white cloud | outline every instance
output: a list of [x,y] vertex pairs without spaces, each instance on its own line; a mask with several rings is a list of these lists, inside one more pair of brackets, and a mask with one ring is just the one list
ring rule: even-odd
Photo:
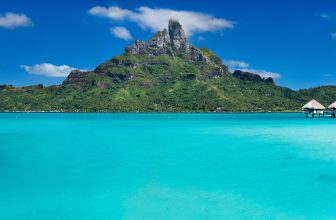
[[189,11],[180,11],[169,9],[151,8],[144,6],[132,11],[113,6],[109,8],[98,6],[91,8],[88,12],[89,14],[97,16],[105,17],[109,18],[113,20],[126,20],[134,22],[138,24],[141,28],[145,29],[149,29],[152,31],[157,31],[162,30],[167,27],[169,19],[174,19],[179,21],[182,25],[187,35],[191,36],[197,33],[208,32],[212,32],[219,31],[225,29],[233,28],[236,23],[222,18],[217,18],[207,14]]
[[235,69],[248,68],[249,66],[249,64],[243,61],[233,60],[224,60],[223,62],[231,69]]
[[0,14],[0,26],[1,28],[14,29],[20,27],[27,27],[32,26],[33,23],[32,23],[31,19],[24,14],[17,14],[10,12],[8,12],[3,15]]
[[42,63],[40,64],[36,64],[32,66],[25,65],[21,65],[21,69],[22,67],[27,73],[35,75],[40,75],[50,77],[64,77],[68,76],[70,72],[77,69],[78,68],[74,68],[67,65],[62,65],[58,66],[48,63]]
[[129,10],[118,8],[120,7],[115,7],[113,6],[108,8],[99,6],[98,6],[91,8],[88,12],[89,14],[98,16],[107,17],[108,17],[115,20],[122,20],[128,17],[132,16],[133,12]]
[[131,40],[132,38],[132,37],[129,31],[125,27],[118,26],[110,28],[110,32],[116,37],[124,40]]
[[224,64],[228,66],[230,72],[234,72],[235,70],[239,70],[252,73],[257,74],[264,78],[272,77],[274,79],[278,79],[282,77],[281,74],[264,70],[259,70],[251,68],[249,68],[250,66],[250,64],[244,61],[234,60],[226,60],[225,59]]
[[330,17],[330,15],[326,13],[322,13],[321,15],[320,13],[320,17],[324,19],[329,19]]
[[331,32],[331,36],[333,40],[336,40],[336,32],[332,33]]
[[266,78],[270,77],[274,79],[278,79],[282,77],[281,74],[274,72],[272,72],[264,70],[248,69],[240,69],[243,71],[252,73],[257,74],[264,78]]

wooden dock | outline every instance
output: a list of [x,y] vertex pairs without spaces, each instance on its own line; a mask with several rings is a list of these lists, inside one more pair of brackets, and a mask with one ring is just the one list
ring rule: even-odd
[[306,115],[306,119],[307,118],[311,116],[312,118],[319,117],[319,118],[321,117],[325,118],[324,117],[334,118],[336,117],[336,113],[332,111],[328,111],[316,112],[306,112],[305,110],[304,114]]

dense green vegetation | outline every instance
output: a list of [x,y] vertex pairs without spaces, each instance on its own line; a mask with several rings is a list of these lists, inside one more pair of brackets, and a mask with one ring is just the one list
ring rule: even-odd
[[[209,78],[200,80],[202,77],[201,66],[185,64],[176,58],[170,60],[164,56],[155,59],[156,64],[138,68],[128,67],[122,67],[120,71],[105,71],[106,76],[94,72],[82,73],[78,81],[71,81],[59,86],[52,86],[44,88],[40,86],[33,86],[17,88],[13,87],[1,87],[0,92],[0,111],[70,111],[93,112],[99,111],[126,112],[147,112],[158,111],[181,112],[192,111],[196,112],[225,111],[297,111],[307,101],[314,98],[326,105],[331,103],[336,95],[336,87],[322,87],[295,92],[287,88],[280,87],[268,82],[262,81],[241,80],[227,73],[220,77]],[[133,75],[133,79],[126,79],[124,75]]]
[[332,103],[336,97],[336,86],[328,86],[296,91],[275,85],[272,78],[264,79],[255,74],[238,71],[231,74],[218,56],[208,49],[202,48],[198,49],[192,46],[188,47],[182,30],[177,32],[177,39],[183,39],[180,43],[184,47],[176,49],[172,46],[168,38],[167,32],[161,32],[150,39],[149,43],[138,42],[127,49],[125,53],[110,60],[100,65],[93,71],[86,72],[74,71],[67,78],[62,85],[46,87],[40,85],[16,88],[11,86],[0,85],[0,111],[47,111],[86,112],[195,112],[231,111],[248,112],[273,111],[297,111],[308,101],[314,98],[326,105]]
[[327,107],[336,100],[336,86],[322,86],[314,88],[299,90],[298,92],[300,96],[307,98],[313,98],[317,100],[323,105],[326,107]]

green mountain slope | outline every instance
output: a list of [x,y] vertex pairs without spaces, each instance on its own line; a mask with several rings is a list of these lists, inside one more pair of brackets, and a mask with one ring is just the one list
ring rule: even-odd
[[336,95],[336,87],[321,87],[313,89],[296,91],[275,85],[272,78],[264,79],[255,74],[238,71],[231,74],[218,56],[206,48],[197,48],[189,44],[181,25],[175,21],[170,21],[168,30],[159,32],[146,42],[136,41],[134,45],[126,48],[125,53],[110,60],[100,65],[93,71],[84,72],[74,71],[69,75],[62,85],[46,87],[41,85],[17,88],[9,86],[0,86],[0,111],[66,111],[133,112],[138,111],[142,112],[161,111],[175,112],[233,111],[297,111],[307,101],[313,98],[330,103]]
[[306,98],[313,98],[320,101],[325,107],[327,107],[336,100],[336,86],[321,86],[315,88],[299,90],[298,93],[302,96]]

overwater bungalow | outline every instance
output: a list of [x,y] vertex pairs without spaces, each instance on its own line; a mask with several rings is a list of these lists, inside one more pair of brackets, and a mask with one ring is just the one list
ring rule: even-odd
[[329,112],[331,113],[331,117],[335,118],[336,114],[336,100],[335,102],[328,106]]
[[326,108],[321,104],[314,99],[313,99],[302,107],[307,118],[310,115],[308,114],[312,114],[313,119],[317,114],[320,118],[322,114],[323,118],[324,116],[324,111]]

